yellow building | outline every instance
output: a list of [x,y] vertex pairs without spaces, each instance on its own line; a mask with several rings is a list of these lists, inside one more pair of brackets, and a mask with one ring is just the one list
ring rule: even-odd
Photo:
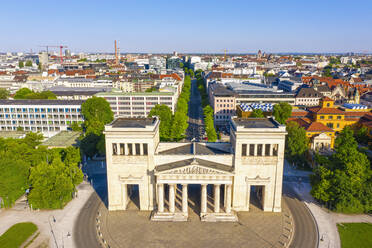
[[337,132],[341,131],[345,126],[354,124],[358,120],[350,119],[345,119],[345,111],[343,111],[334,106],[334,101],[327,97],[325,97],[320,100],[320,106],[316,107],[309,108],[309,113],[310,111],[312,121],[321,123]]

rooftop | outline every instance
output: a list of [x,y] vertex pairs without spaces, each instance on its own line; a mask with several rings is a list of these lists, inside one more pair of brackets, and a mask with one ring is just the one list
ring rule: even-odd
[[35,100],[37,99],[33,100],[0,100],[0,105],[80,105],[85,101],[79,100],[51,100],[41,99]]
[[146,126],[152,125],[155,123],[156,119],[157,118],[125,118],[119,117],[112,122],[111,125],[114,128],[146,128]]
[[246,119],[241,118],[237,118],[232,120],[235,122],[236,126],[242,126],[245,128],[276,128],[280,125],[271,118],[244,118]]
[[78,144],[78,139],[81,133],[82,132],[74,131],[62,131],[48,139],[40,145],[46,146],[49,148],[65,148],[71,146],[77,146]]

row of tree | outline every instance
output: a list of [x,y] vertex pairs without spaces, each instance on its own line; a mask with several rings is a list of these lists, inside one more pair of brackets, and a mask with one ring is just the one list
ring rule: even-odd
[[15,99],[48,99],[53,100],[57,99],[56,95],[53,92],[49,91],[36,92],[31,90],[27,88],[21,88],[15,93],[14,98]]
[[31,60],[27,60],[25,64],[24,61],[19,61],[19,62],[18,64],[19,68],[23,68],[24,66],[28,67],[32,67],[33,64]]
[[149,117],[155,116],[159,116],[161,122],[159,127],[160,139],[162,141],[178,141],[184,138],[186,130],[188,126],[188,103],[190,98],[191,80],[190,75],[187,75],[186,74],[182,91],[178,99],[177,108],[173,116],[171,110],[167,105],[157,105],[149,112]]
[[197,86],[201,96],[201,100],[203,109],[204,121],[205,129],[207,136],[209,142],[213,142],[217,141],[217,135],[214,124],[214,112],[212,107],[210,106],[206,89],[205,90],[204,80],[202,76],[203,71],[201,70],[197,70],[195,75],[197,80]]
[[71,200],[75,191],[75,187],[83,180],[83,174],[78,166],[80,161],[80,152],[78,148],[70,147],[63,149],[49,149],[40,145],[43,138],[42,134],[28,133],[24,139],[0,139],[0,196],[2,199],[2,206],[9,207],[22,195],[28,190],[28,202],[35,209],[49,209],[62,208],[67,202]]
[[312,188],[311,193],[313,197],[330,209],[338,212],[351,213],[372,213],[372,172],[370,162],[365,154],[358,149],[358,144],[355,139],[351,127],[347,126],[339,134],[335,141],[335,153],[329,157],[317,155],[316,160],[319,165],[314,171],[314,175],[311,176],[311,180]]

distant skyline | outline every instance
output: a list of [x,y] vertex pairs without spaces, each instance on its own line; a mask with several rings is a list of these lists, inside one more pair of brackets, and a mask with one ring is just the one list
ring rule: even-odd
[[115,38],[119,43],[121,53],[170,53],[174,51],[181,53],[223,53],[225,48],[230,53],[254,53],[260,50],[270,53],[321,53],[372,52],[372,1],[366,0],[345,1],[325,0],[302,1],[286,0],[247,1],[239,0],[227,1],[211,0],[195,1],[102,1],[28,1],[7,1],[2,3],[0,19],[0,52],[37,52],[44,49],[39,45],[67,45],[72,52],[113,52]]

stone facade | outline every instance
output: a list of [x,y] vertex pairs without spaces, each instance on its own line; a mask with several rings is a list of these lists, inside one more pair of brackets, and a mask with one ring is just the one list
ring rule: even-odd
[[[152,219],[162,221],[186,221],[188,216],[188,185],[200,185],[200,212],[201,220],[208,221],[237,221],[236,211],[249,211],[251,190],[254,190],[260,201],[263,211],[274,212],[281,212],[282,183],[285,139],[286,132],[285,127],[272,119],[231,119],[231,134],[229,143],[159,142],[159,118],[141,118],[143,119],[118,118],[105,127],[108,191],[108,210],[125,210],[129,200],[129,195],[133,185],[138,186],[139,210],[149,210],[153,211]],[[208,209],[208,188],[213,196],[213,210]],[[182,196],[177,199],[177,192]],[[177,208],[177,200],[181,206]]]

